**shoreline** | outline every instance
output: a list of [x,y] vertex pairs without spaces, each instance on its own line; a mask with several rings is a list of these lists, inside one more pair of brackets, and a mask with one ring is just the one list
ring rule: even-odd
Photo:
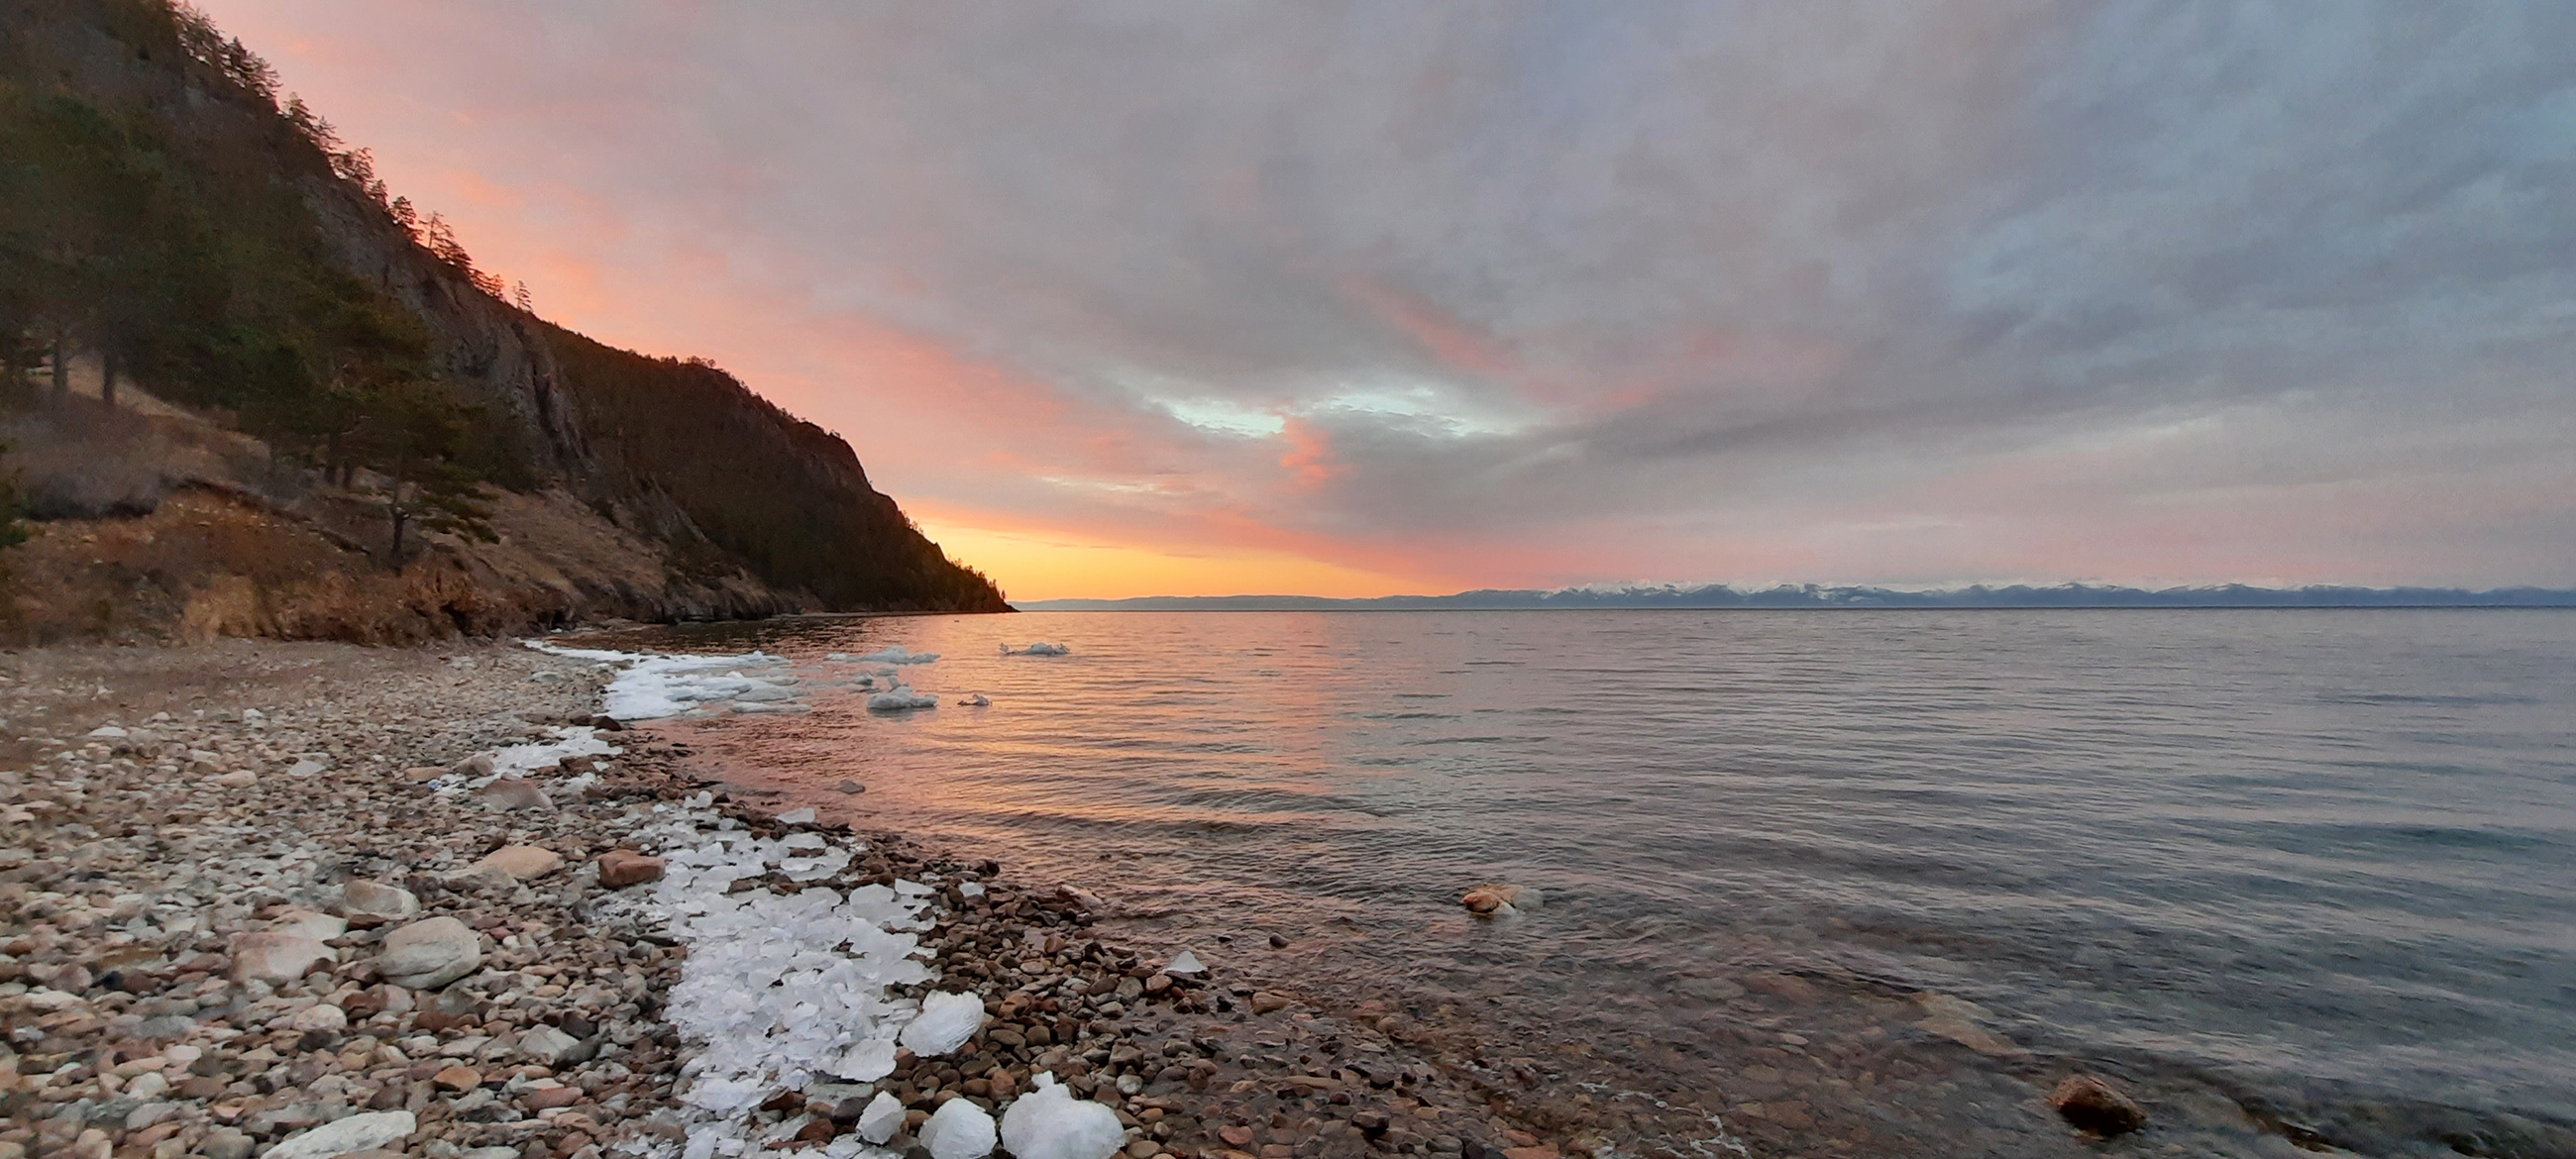
[[[1002,846],[881,831],[867,800],[796,780],[722,739],[765,718],[734,714],[591,731],[616,667],[584,653],[478,641],[409,649],[231,640],[197,648],[71,647],[0,654],[0,993],[0,1159],[322,1159],[356,1149],[441,1159],[691,1159],[696,1135],[742,1144],[698,1159],[779,1149],[858,1159],[857,1119],[881,1090],[906,1111],[899,1145],[943,1102],[1000,1110],[1045,1073],[1118,1115],[1128,1154],[1267,1159],[1376,1153],[1531,1159],[1568,1155],[2083,1154],[2196,1144],[2206,1154],[2283,1156],[2331,1150],[2298,1107],[2144,1060],[2107,1069],[1991,1037],[1976,1006],[1856,975],[1748,957],[1709,964],[1674,985],[1710,1008],[1698,1038],[1634,1043],[1571,1026],[1544,1041],[1514,1017],[1341,979],[1203,940],[1211,927],[1125,909],[1103,880],[1020,880],[992,857]],[[893,1018],[933,989],[984,995],[985,1027],[963,1052],[922,1060],[900,1053],[878,1078],[769,1074],[746,1114],[712,1115],[683,1071],[726,1037],[676,1020],[672,1009],[698,947],[654,903],[655,886],[603,886],[601,857],[621,847],[673,860],[729,834],[750,843],[850,850],[847,863],[807,878],[779,858],[726,879],[722,895],[789,897],[816,885],[850,897],[915,881],[935,906],[915,933],[935,977],[892,986]],[[2105,1141],[2070,1131],[2044,1103],[2052,1083],[2086,1069],[2108,1074],[2148,1105],[2153,1130]],[[389,985],[379,961],[388,931],[444,915],[469,930],[478,961],[461,979]],[[329,960],[301,975],[254,965],[254,934],[312,936]],[[332,1122],[409,1114],[401,1135],[298,1144]],[[485,803],[473,790],[486,774],[520,769],[542,800]],[[350,903],[355,880],[405,891],[420,908],[390,917]],[[502,846],[538,846],[563,862],[514,878],[486,858]],[[2548,1156],[2551,1126],[2460,1120],[2462,1131],[2507,1128]],[[1205,957],[1212,974],[1163,971],[1180,948]]]
[[[808,833],[853,855],[833,887],[939,882],[920,940],[937,980],[895,987],[906,998],[936,987],[986,995],[985,1028],[957,1055],[896,1058],[893,1071],[871,1084],[815,1079],[764,1092],[733,1136],[838,1155],[861,1154],[852,1121],[880,1089],[906,1105],[905,1139],[937,1105],[963,1097],[992,1110],[1046,1072],[1119,1116],[1128,1155],[1287,1157],[1381,1152],[1547,1159],[1560,1153],[1436,1067],[1410,1059],[1376,1027],[1321,1015],[1223,974],[1165,973],[1165,959],[1088,935],[1097,899],[1053,883],[1028,886],[894,836],[794,820],[707,792],[713,783],[649,727],[593,733],[607,666],[506,644],[464,642],[405,650],[233,640],[199,648],[63,647],[0,656],[0,718],[14,727],[0,799],[11,825],[0,854],[1,1159],[317,1159],[360,1150],[446,1159],[568,1159],[676,1155],[710,1116],[687,1109],[685,1068],[709,1050],[671,1020],[692,947],[655,920],[641,888],[612,888],[600,858],[622,848],[666,855],[674,825],[774,838]],[[395,975],[390,932],[443,925],[458,975]],[[728,884],[726,891],[811,887],[775,871]],[[508,792],[476,793],[470,785],[517,765],[528,775]]]

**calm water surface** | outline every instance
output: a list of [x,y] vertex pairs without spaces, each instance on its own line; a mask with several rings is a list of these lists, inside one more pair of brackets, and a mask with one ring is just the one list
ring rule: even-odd
[[[1654,1031],[1677,980],[1718,961],[1830,962],[1865,975],[1974,998],[2019,1042],[2084,1056],[2164,1059],[2252,1083],[2323,1084],[2554,1118],[2576,1118],[2576,613],[2514,611],[1070,613],[804,622],[655,633],[629,642],[706,651],[757,645],[807,661],[896,642],[947,657],[911,673],[918,688],[994,701],[888,718],[825,694],[808,716],[758,718],[763,762],[817,786],[857,776],[876,820],[974,844],[1019,867],[1097,883],[1164,912],[1176,941],[1295,933],[1309,972],[1430,989],[1589,1033]],[[1489,878],[1540,886],[1548,905],[1507,927],[1458,916],[1460,889]],[[997,643],[1069,642],[1067,657],[999,656]]]

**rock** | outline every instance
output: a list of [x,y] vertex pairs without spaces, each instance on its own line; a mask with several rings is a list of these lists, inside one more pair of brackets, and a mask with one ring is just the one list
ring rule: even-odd
[[442,916],[405,925],[384,936],[374,966],[387,983],[409,989],[431,989],[444,986],[477,970],[482,962],[481,936],[454,918]]
[[521,1098],[522,1105],[532,1111],[561,1108],[573,1105],[583,1100],[587,1096],[580,1087],[558,1086],[528,1090]]
[[1256,992],[1250,999],[1252,1009],[1255,1014],[1265,1014],[1285,1008],[1289,1003],[1287,999],[1274,993],[1266,992]]
[[400,775],[406,781],[416,784],[426,783],[449,775],[450,769],[436,766],[415,766],[404,769]]
[[517,1048],[521,1054],[535,1061],[554,1066],[574,1061],[576,1055],[588,1055],[589,1049],[581,1041],[557,1028],[540,1024],[523,1031],[518,1040]]
[[327,941],[347,933],[348,923],[341,918],[307,909],[295,909],[286,911],[273,920],[270,927],[273,932],[291,934],[319,941]]
[[939,1106],[915,1133],[920,1145],[928,1149],[934,1159],[981,1159],[992,1151],[997,1139],[996,1125],[990,1115],[967,1098],[957,1098]]
[[386,1111],[351,1115],[291,1137],[262,1153],[262,1159],[327,1159],[350,1152],[381,1148],[398,1143],[417,1130],[416,1116],[406,1111]]
[[511,811],[529,809],[551,811],[555,806],[539,785],[524,778],[513,776],[493,780],[475,792],[476,800],[485,807],[497,811]]
[[231,788],[243,788],[255,785],[258,779],[256,772],[238,770],[220,775],[214,778],[214,783],[220,787]]
[[446,1067],[432,1074],[432,1082],[441,1087],[460,1092],[474,1089],[482,1083],[483,1077],[480,1072],[471,1067],[459,1064]]
[[866,786],[854,780],[845,779],[836,786],[837,791],[846,794],[860,794],[866,792]]
[[327,1003],[321,1003],[298,1012],[287,1021],[288,1028],[300,1032],[346,1029],[348,1022],[347,1014],[341,1007]]
[[448,774],[462,778],[475,778],[492,776],[496,771],[492,757],[488,754],[476,754],[458,762],[449,768]]
[[660,880],[666,871],[664,859],[644,855],[631,850],[620,849],[610,851],[597,859],[599,884],[607,888],[620,888]]
[[401,888],[363,880],[353,880],[343,884],[338,908],[343,918],[353,925],[367,927],[411,919],[420,911],[420,904],[415,895]]
[[553,851],[534,845],[509,845],[494,850],[472,864],[468,872],[494,870],[516,882],[543,876],[560,868],[564,859]]
[[210,1159],[248,1159],[255,1144],[248,1134],[231,1128],[217,1128],[207,1134],[197,1148],[198,1153]]
[[2140,1130],[2146,1120],[2146,1112],[2139,1104],[2101,1078],[2091,1075],[2074,1075],[2061,1082],[2049,1096],[2049,1105],[2073,1126],[2104,1137]]
[[287,982],[299,979],[316,967],[335,962],[333,952],[319,940],[290,932],[264,931],[239,936],[233,941],[231,975],[235,981]]
[[1519,910],[1537,908],[1540,903],[1540,893],[1535,889],[1499,883],[1490,883],[1475,887],[1462,896],[1461,904],[1471,912],[1481,915],[1494,915]]

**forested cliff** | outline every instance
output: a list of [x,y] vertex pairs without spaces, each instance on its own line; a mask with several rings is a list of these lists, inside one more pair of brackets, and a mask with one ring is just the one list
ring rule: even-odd
[[[445,588],[538,580],[468,600],[480,609],[414,608],[429,630],[506,630],[514,619],[752,614],[786,610],[1007,610],[993,584],[949,559],[876,490],[843,440],[772,405],[711,364],[617,350],[539,319],[525,298],[478,269],[442,222],[386,188],[365,149],[343,142],[322,116],[281,91],[267,64],[186,5],[164,0],[0,0],[0,352],[27,509],[42,542],[48,521],[148,517],[169,495],[222,496],[283,527],[303,523],[354,558],[316,564],[345,590],[424,566],[450,569]],[[490,558],[486,545],[537,539],[586,520],[578,535],[623,544],[615,574],[590,574],[581,552],[521,541],[543,565]],[[157,586],[172,609],[229,575],[220,562],[189,568],[167,559],[111,582]],[[287,625],[292,610],[271,606],[249,618]],[[221,469],[174,470],[185,459]]]

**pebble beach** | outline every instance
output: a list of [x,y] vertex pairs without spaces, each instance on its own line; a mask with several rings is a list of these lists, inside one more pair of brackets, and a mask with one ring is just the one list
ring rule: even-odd
[[0,758],[0,1159],[314,1159],[357,1154],[435,1159],[706,1159],[772,1151],[967,1159],[977,1154],[1286,1157],[1382,1153],[1535,1158],[1612,1150],[1606,1138],[1541,1137],[1487,1086],[1405,1050],[1400,1016],[1327,1015],[1232,977],[1222,956],[1120,945],[1093,929],[1107,902],[1076,882],[1014,880],[1005,850],[940,850],[799,811],[758,805],[678,743],[598,715],[617,666],[500,641],[403,650],[231,641],[199,648],[67,647],[0,656]]

